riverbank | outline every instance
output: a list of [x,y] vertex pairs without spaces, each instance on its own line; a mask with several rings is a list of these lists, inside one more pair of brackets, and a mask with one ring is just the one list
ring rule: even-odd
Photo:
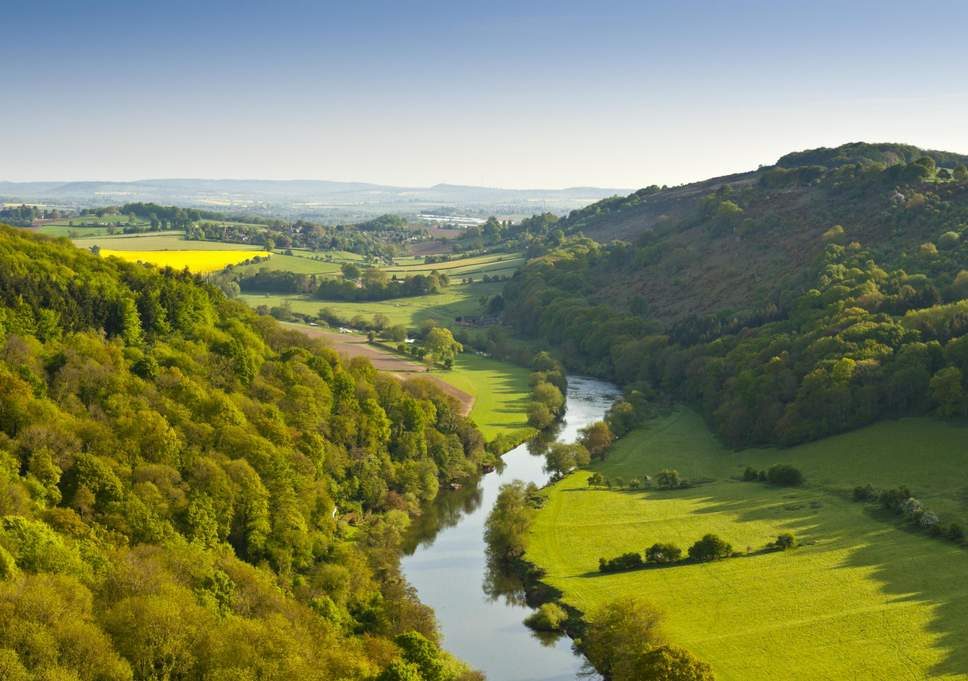
[[[532,453],[526,443],[505,454],[501,470],[482,477],[477,486],[443,494],[415,524],[401,565],[406,578],[416,589],[420,600],[433,608],[437,615],[446,649],[497,681],[570,681],[579,678],[584,660],[575,654],[567,636],[550,641],[527,628],[522,621],[531,613],[526,592],[516,584],[500,581],[500,576],[488,569],[483,533],[485,520],[503,483],[516,479],[542,485],[549,479],[541,452]],[[557,433],[558,441],[573,442],[579,429],[601,418],[619,392],[614,385],[578,376],[569,376],[565,417]]]

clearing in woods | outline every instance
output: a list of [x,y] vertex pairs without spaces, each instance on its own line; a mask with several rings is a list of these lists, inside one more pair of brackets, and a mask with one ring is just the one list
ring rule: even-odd
[[[544,581],[563,592],[564,601],[586,612],[610,600],[635,595],[649,598],[664,612],[666,637],[710,662],[719,679],[968,679],[968,550],[899,525],[895,519],[850,499],[849,489],[869,482],[878,487],[907,486],[945,521],[962,521],[966,515],[968,425],[918,418],[883,423],[787,450],[761,449],[732,452],[720,446],[697,415],[683,409],[653,421],[616,442],[607,460],[572,474],[549,488],[547,505],[537,514],[527,558],[547,571]],[[760,549],[782,532],[793,532],[801,545],[789,551],[737,557],[709,564],[687,565],[603,575],[597,572],[598,559],[644,549],[656,542],[673,542],[684,549],[708,532],[718,534],[740,552]],[[626,481],[670,467],[699,483],[689,489],[618,491],[587,487],[586,480],[592,471]],[[737,480],[747,465],[763,469],[775,463],[793,463],[804,472],[807,484],[796,489]]]

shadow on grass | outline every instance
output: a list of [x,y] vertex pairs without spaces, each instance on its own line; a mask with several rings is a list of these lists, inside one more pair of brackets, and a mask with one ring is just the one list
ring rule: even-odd
[[[762,488],[753,483],[724,481],[715,485],[659,493],[648,491],[622,492],[641,495],[647,502],[656,503],[672,498],[696,502],[696,514],[729,514],[738,522],[763,521],[795,534],[801,544],[821,543],[833,549],[847,549],[847,557],[835,569],[864,568],[871,570],[871,578],[879,583],[881,591],[891,597],[891,603],[918,603],[929,607],[931,614],[927,629],[934,637],[932,647],[943,659],[926,672],[939,676],[968,674],[968,550],[901,525],[893,518],[840,499],[814,488]],[[590,572],[581,576],[588,578],[607,576],[599,572]],[[833,510],[833,506],[845,504],[849,508]],[[675,569],[681,566],[671,566],[651,569]],[[791,559],[796,560],[795,549]]]

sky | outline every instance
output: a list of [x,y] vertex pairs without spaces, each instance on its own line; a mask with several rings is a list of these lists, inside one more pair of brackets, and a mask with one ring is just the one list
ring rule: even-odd
[[622,188],[681,183],[768,165],[788,151],[859,141],[895,141],[968,154],[968,1],[936,0],[930,3],[837,1],[631,2],[400,2],[272,2],[5,0],[0,5],[3,34],[0,47],[0,180],[125,180],[166,177],[353,180],[410,186],[450,183],[520,188],[587,186]]

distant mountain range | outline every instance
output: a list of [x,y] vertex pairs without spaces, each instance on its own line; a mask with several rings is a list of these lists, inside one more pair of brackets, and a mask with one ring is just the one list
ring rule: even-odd
[[444,184],[427,187],[404,187],[367,183],[312,180],[159,179],[119,182],[91,181],[67,182],[0,182],[0,202],[45,202],[70,206],[96,206],[138,201],[270,214],[279,214],[296,217],[335,218],[366,217],[389,212],[415,215],[425,212],[477,215],[523,216],[545,211],[564,213],[616,194],[628,194],[628,189],[584,187],[560,189],[510,189]]

